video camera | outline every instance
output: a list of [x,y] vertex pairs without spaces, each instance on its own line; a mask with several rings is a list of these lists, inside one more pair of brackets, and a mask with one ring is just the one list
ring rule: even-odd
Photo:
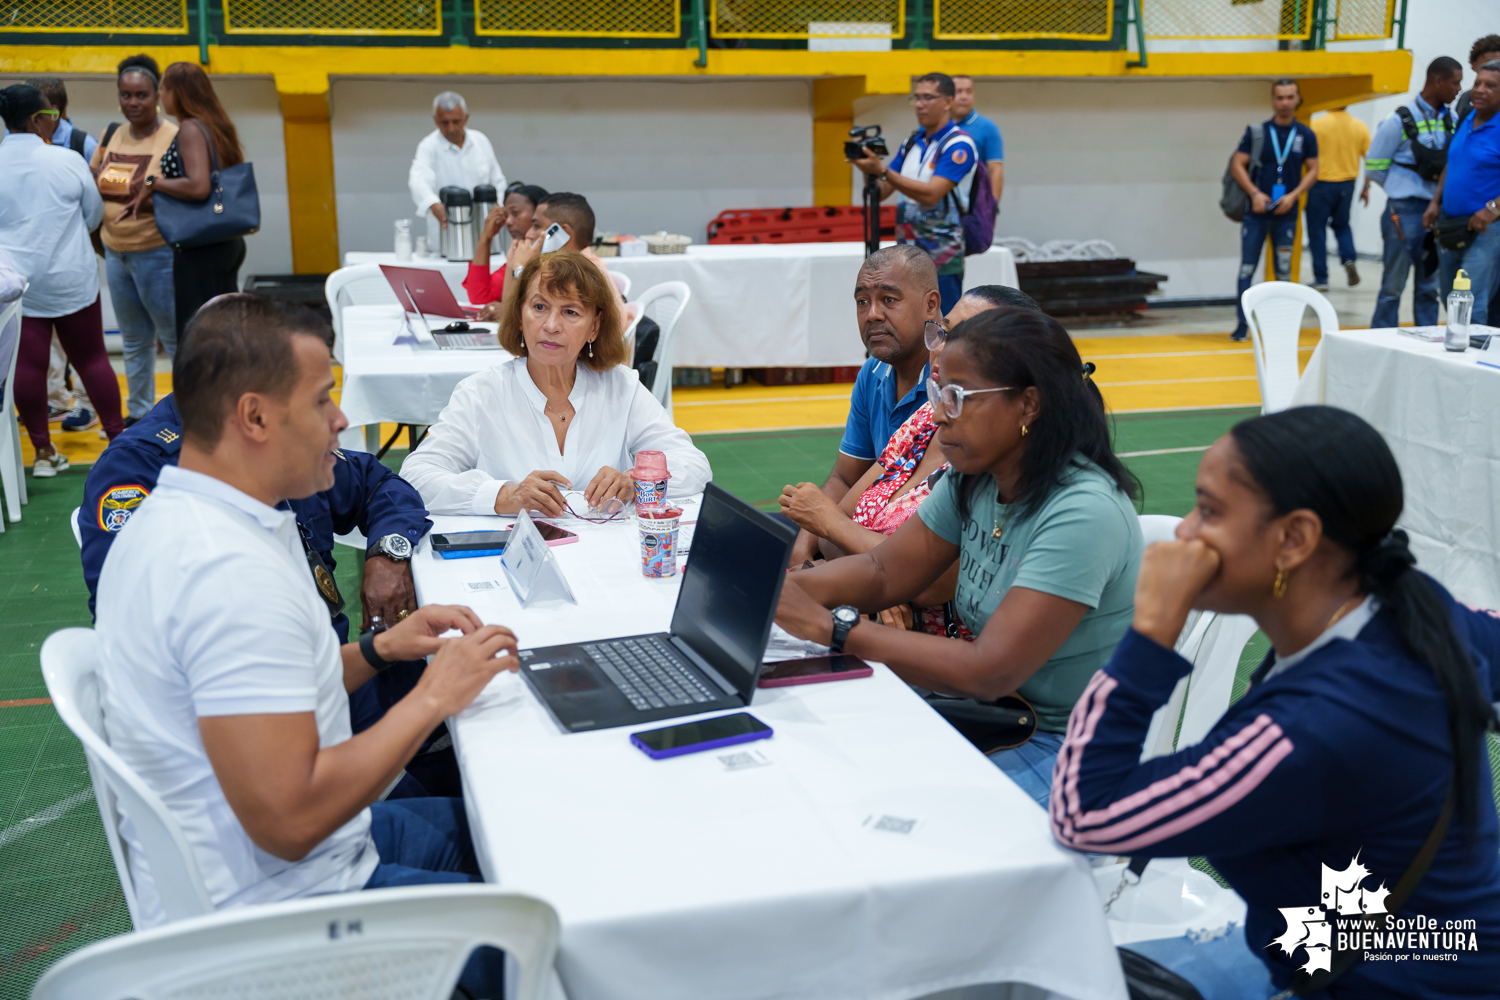
[[851,128],[849,132],[849,140],[843,145],[847,160],[863,159],[865,155],[863,148],[867,148],[878,156],[883,157],[890,155],[879,124]]

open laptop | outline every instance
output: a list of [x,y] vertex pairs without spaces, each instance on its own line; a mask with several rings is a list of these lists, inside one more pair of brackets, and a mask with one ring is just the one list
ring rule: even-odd
[[409,312],[424,313],[432,316],[471,319],[477,317],[480,308],[461,306],[439,270],[428,268],[403,267],[381,264],[380,268],[402,306]]
[[[428,331],[437,347],[442,350],[501,350],[497,332],[481,326],[471,327],[465,321],[443,327],[434,328],[422,306],[423,300],[446,299],[440,308],[461,310],[473,308],[460,306],[439,274],[436,283],[441,289],[441,293],[414,288],[407,279],[409,275],[425,271],[429,274],[436,274],[426,269],[398,268],[380,265],[406,313],[415,312],[424,330]],[[424,278],[423,284],[429,288],[434,283]]]
[[704,495],[669,632],[521,650],[521,674],[563,729],[578,732],[637,724],[750,705],[797,532],[710,482]]

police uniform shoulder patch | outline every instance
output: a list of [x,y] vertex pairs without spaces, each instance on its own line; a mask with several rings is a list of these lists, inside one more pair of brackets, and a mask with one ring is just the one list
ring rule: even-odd
[[120,531],[128,521],[135,510],[150,493],[146,487],[136,484],[124,484],[112,487],[104,492],[99,503],[97,513],[97,522],[100,529],[112,533]]
[[157,432],[155,436],[164,443],[169,444],[175,443],[179,439],[180,434],[171,428],[164,427]]

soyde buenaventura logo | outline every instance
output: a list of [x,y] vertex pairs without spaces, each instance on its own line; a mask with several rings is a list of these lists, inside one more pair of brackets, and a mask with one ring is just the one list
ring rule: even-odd
[[1279,908],[1288,929],[1270,943],[1291,958],[1300,947],[1308,957],[1300,970],[1308,974],[1330,970],[1334,952],[1362,952],[1363,961],[1458,960],[1460,952],[1477,952],[1476,923],[1472,918],[1439,920],[1418,915],[1403,918],[1386,912],[1386,900],[1390,893],[1383,881],[1373,889],[1366,886],[1374,877],[1355,855],[1346,869],[1338,871],[1321,864],[1322,900],[1315,906]]

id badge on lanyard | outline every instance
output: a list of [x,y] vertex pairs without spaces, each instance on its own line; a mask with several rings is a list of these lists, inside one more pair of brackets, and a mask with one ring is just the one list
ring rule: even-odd
[[1283,181],[1284,164],[1292,148],[1295,137],[1295,124],[1289,134],[1284,150],[1278,141],[1276,129],[1273,124],[1269,130],[1277,166],[1277,182],[1273,184],[1270,196],[1273,202],[1281,199],[1287,194],[1287,187]]

